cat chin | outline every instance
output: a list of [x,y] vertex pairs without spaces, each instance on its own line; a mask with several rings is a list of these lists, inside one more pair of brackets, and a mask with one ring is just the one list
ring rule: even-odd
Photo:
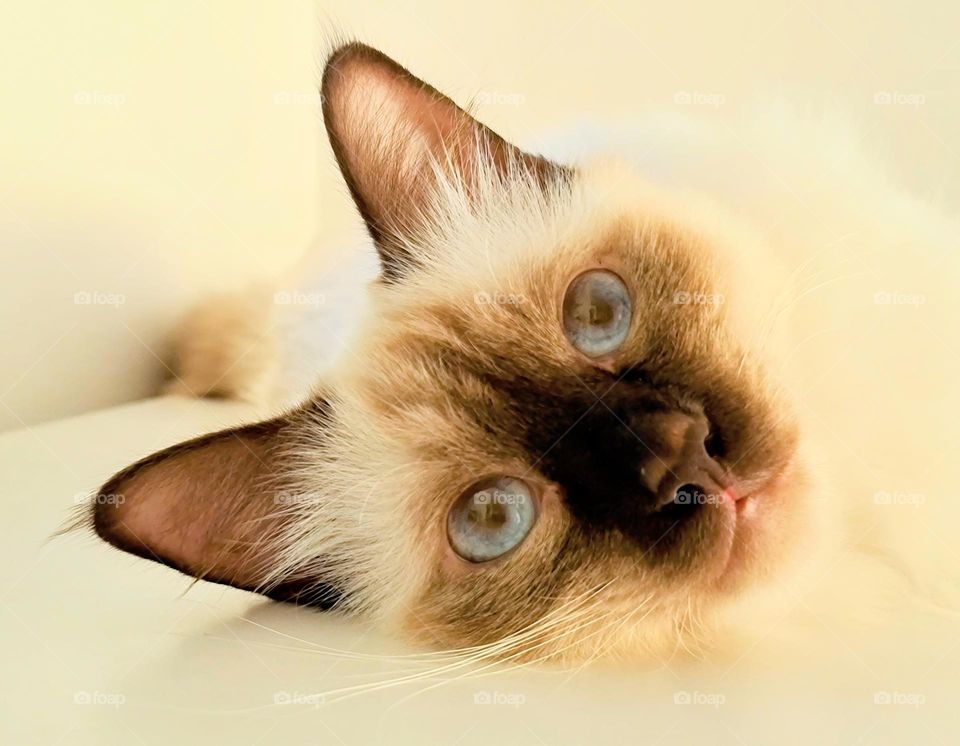
[[814,591],[828,573],[836,572],[836,560],[844,545],[840,524],[830,512],[833,499],[828,482],[808,449],[802,447],[776,477],[719,507],[724,511],[729,537],[720,552],[707,561],[711,567],[700,582],[689,580],[661,598],[662,611],[623,631],[623,639],[611,647],[612,657],[631,660],[684,656],[696,658],[728,653],[737,649],[736,640],[756,641],[770,634],[795,607],[813,602]]

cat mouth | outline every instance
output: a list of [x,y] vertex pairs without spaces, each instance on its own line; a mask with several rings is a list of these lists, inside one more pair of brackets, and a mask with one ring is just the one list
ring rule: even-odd
[[724,501],[714,506],[717,510],[719,540],[713,546],[709,563],[711,570],[704,579],[709,590],[720,595],[728,595],[742,590],[752,583],[771,578],[770,574],[789,553],[795,537],[795,531],[783,532],[784,527],[792,524],[797,514],[795,502],[801,499],[806,480],[803,468],[793,452],[777,465],[751,476],[728,474],[727,488],[723,491]]
[[727,487],[722,494],[723,500],[717,507],[723,514],[721,530],[723,534],[720,544],[717,548],[711,564],[718,569],[712,574],[711,583],[717,590],[728,591],[736,589],[744,582],[752,564],[758,559],[760,541],[766,516],[772,508],[770,499],[774,486],[771,479],[760,484]]

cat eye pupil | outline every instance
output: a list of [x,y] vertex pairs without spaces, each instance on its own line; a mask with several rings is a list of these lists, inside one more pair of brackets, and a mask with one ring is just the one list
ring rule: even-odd
[[614,316],[614,312],[612,307],[609,303],[601,302],[595,302],[590,305],[588,317],[588,323],[595,325],[602,325],[610,323]]
[[468,519],[473,523],[485,529],[497,529],[503,526],[507,521],[507,516],[502,506],[498,504],[487,504],[478,505],[472,504],[468,513]]
[[588,357],[599,357],[613,353],[623,344],[629,332],[632,316],[632,306],[629,293],[623,281],[614,273],[607,270],[591,270],[578,275],[567,289],[563,304],[563,325],[566,336],[575,348]]
[[536,517],[536,512],[532,489],[522,480],[507,476],[488,477],[467,489],[453,505],[448,515],[447,530],[450,545],[459,556],[471,562],[485,562],[503,555],[520,545],[532,527]]

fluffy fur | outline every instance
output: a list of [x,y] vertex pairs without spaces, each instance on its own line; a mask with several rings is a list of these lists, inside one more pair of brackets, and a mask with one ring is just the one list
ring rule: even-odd
[[[585,659],[606,655],[647,655],[722,645],[730,629],[753,636],[787,628],[799,605],[843,622],[882,621],[886,612],[901,605],[952,607],[957,581],[949,545],[957,530],[958,318],[958,224],[889,185],[847,142],[831,143],[832,125],[812,126],[774,112],[716,129],[667,120],[604,137],[604,146],[567,169],[517,151],[373,51],[353,44],[334,54],[325,83],[325,112],[335,151],[382,260],[383,276],[369,287],[333,355],[306,353],[301,335],[267,333],[276,304],[248,299],[194,317],[180,346],[179,389],[302,403],[259,429],[210,436],[133,466],[102,488],[126,501],[99,501],[93,523],[102,537],[125,549],[159,559],[193,575],[263,591],[282,599],[337,605],[432,645],[500,659]],[[680,535],[646,544],[626,539],[620,528],[597,529],[589,503],[576,503],[578,474],[565,471],[579,422],[600,404],[616,416],[620,403],[641,391],[703,408],[725,440],[724,462],[743,484],[760,490],[747,521],[751,535],[732,542],[717,510]],[[483,474],[519,474],[543,487],[537,524],[519,549],[503,560],[472,567],[452,557],[444,529],[450,503]],[[560,322],[563,293],[572,278],[590,266],[613,268],[631,289],[637,320],[625,348],[608,365],[589,362],[571,351]],[[283,381],[287,360],[300,355],[321,381]],[[606,444],[582,439],[585,464],[603,470]],[[303,293],[343,293],[343,277]],[[244,477],[220,485],[223,463]],[[362,273],[341,302],[361,297]]]

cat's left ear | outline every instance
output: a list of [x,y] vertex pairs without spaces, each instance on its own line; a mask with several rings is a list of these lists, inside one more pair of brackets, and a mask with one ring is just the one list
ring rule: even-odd
[[94,530],[105,541],[127,552],[168,565],[192,577],[263,593],[276,599],[327,607],[336,602],[338,593],[317,576],[275,578],[273,574],[292,515],[284,485],[283,463],[294,439],[292,414],[254,424],[220,431],[176,445],[142,459],[115,475],[94,496],[91,517]]
[[355,202],[377,246],[385,280],[395,280],[417,263],[407,247],[417,244],[417,232],[423,228],[439,173],[465,188],[468,195],[479,172],[503,180],[530,177],[542,186],[569,177],[568,169],[514,147],[426,83],[377,50],[355,42],[341,47],[329,57],[324,71],[321,90],[324,118],[333,151]]

